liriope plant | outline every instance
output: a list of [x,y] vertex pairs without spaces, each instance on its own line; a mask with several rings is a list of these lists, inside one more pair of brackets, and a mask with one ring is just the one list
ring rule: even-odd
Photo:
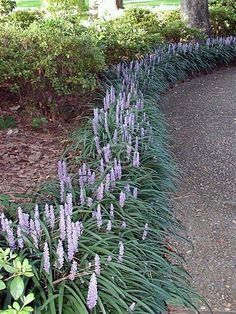
[[191,44],[172,45],[160,47],[150,55],[139,61],[119,65],[107,73],[106,88],[102,106],[95,109],[93,116],[74,139],[74,143],[64,154],[74,150],[75,160],[58,162],[58,182],[51,191],[47,189],[48,199],[43,203],[42,196],[32,212],[26,212],[19,207],[16,221],[11,221],[2,213],[1,218],[1,244],[3,248],[9,246],[23,258],[28,258],[32,265],[34,274],[33,281],[27,285],[35,294],[35,313],[128,313],[163,313],[168,311],[168,304],[194,307],[196,295],[190,284],[190,278],[180,265],[182,261],[170,239],[178,236],[177,229],[181,227],[175,217],[168,198],[169,192],[174,190],[174,179],[177,174],[176,167],[168,149],[164,118],[158,108],[157,103],[164,91],[178,80],[197,73],[202,70],[209,69],[220,63],[228,63],[236,57],[235,38],[221,38],[208,40],[205,45]]

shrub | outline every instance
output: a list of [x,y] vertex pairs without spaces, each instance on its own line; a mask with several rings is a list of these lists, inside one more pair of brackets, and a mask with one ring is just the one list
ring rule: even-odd
[[233,34],[236,34],[236,12],[234,12],[231,8],[227,7],[213,7],[215,8],[210,8],[210,19],[212,31],[213,35],[220,36],[229,36]]
[[[0,247],[0,288],[1,292],[0,303],[1,308],[0,313],[5,314],[28,314],[33,312],[33,308],[31,306],[27,306],[35,299],[33,293],[30,293],[26,296],[24,296],[27,286],[29,278],[34,276],[32,272],[32,267],[29,263],[28,259],[21,259],[14,253],[8,248],[4,250]],[[11,302],[12,297],[15,301],[11,307]],[[6,224],[6,230],[10,227]]]
[[10,13],[16,6],[16,2],[11,0],[0,0],[0,15],[6,15]]
[[131,9],[126,11],[124,15],[114,20],[99,23],[93,28],[93,32],[97,37],[101,46],[105,50],[106,58],[108,63],[114,63],[120,60],[126,60],[139,57],[151,50],[156,45],[162,41],[159,24],[155,14],[150,12],[149,10],[141,9]]
[[164,37],[167,42],[173,42],[177,43],[178,42],[182,42],[186,41],[186,42],[194,40],[197,41],[205,39],[206,37],[202,32],[197,29],[187,27],[185,23],[179,20],[175,20],[177,21],[170,22],[161,29],[160,34]]
[[16,23],[16,25],[21,27],[25,29],[25,28],[29,27],[29,25],[36,21],[38,21],[42,20],[44,13],[43,11],[37,10],[15,10],[9,15],[9,19],[8,20],[13,23]]
[[0,84],[7,83],[9,87],[18,85],[20,95],[29,98],[32,103],[40,103],[44,105],[51,105],[55,106],[55,96],[73,95],[78,97],[97,88],[97,75],[105,66],[103,53],[98,47],[94,39],[86,33],[81,33],[77,30],[69,30],[65,33],[66,24],[62,28],[58,27],[58,23],[50,23],[50,21],[31,24],[25,31],[19,27],[6,24],[0,30]]

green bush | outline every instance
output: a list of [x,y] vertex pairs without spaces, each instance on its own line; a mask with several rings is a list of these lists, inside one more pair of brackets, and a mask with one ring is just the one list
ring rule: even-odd
[[236,34],[236,14],[231,8],[227,7],[213,7],[215,8],[210,8],[210,19],[212,31],[213,35],[218,36],[230,36]]
[[168,23],[165,27],[164,26],[160,32],[160,33],[164,38],[167,42],[176,42],[174,43],[180,42],[196,40],[196,41],[205,39],[206,37],[202,32],[197,29],[187,27],[185,23],[180,20],[175,20],[175,21]]
[[0,15],[6,15],[10,13],[16,6],[16,2],[11,0],[0,0]]
[[105,67],[103,52],[98,47],[94,39],[86,33],[70,30],[66,32],[57,25],[61,23],[55,24],[48,22],[33,23],[25,30],[19,27],[13,25],[5,24],[0,31],[0,84],[7,83],[9,87],[18,85],[19,90],[19,94],[30,98],[31,102],[35,103],[47,104],[55,106],[55,102],[54,97],[59,96],[72,95],[78,97],[97,88],[97,74]]
[[19,26],[25,29],[25,28],[29,27],[29,25],[36,21],[38,21],[42,19],[44,14],[44,12],[39,10],[15,10],[17,11],[13,11],[9,16],[9,21],[13,23],[15,23]]

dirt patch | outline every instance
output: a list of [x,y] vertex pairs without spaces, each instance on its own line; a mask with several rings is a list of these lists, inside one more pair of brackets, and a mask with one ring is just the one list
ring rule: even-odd
[[39,187],[41,183],[48,181],[57,176],[57,162],[61,155],[64,147],[64,143],[68,135],[68,132],[66,128],[60,124],[52,124],[50,123],[46,130],[39,129],[35,130],[24,120],[18,118],[17,127],[12,129],[0,130],[0,171],[1,175],[0,184],[0,194],[9,194],[14,201],[14,195],[25,194],[31,193]]

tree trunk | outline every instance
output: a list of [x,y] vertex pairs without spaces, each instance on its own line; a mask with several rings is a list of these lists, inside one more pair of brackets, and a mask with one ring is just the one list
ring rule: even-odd
[[210,26],[209,17],[208,0],[182,0],[181,3],[181,12],[183,20],[187,23],[189,27],[193,27],[197,28],[201,30],[208,35],[210,35]]
[[117,9],[123,9],[124,8],[123,4],[123,0],[116,0],[116,3]]

